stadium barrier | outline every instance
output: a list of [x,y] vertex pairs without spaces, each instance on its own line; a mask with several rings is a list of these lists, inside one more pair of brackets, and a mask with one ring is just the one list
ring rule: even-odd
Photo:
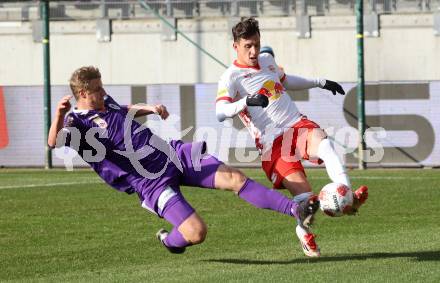
[[[155,11],[163,16],[180,18],[256,16],[288,16],[297,14],[306,15],[354,15],[355,0],[241,0],[237,1],[225,0],[202,0],[198,1],[188,0],[147,0],[146,3]],[[105,18],[116,19],[131,19],[152,18],[156,17],[153,13],[145,10],[138,1],[96,0],[92,1],[50,1],[50,20],[89,20]],[[440,11],[440,0],[371,0],[364,2],[364,10],[366,14],[377,13],[381,14],[404,13],[423,13]],[[41,19],[41,12],[37,1],[1,1],[0,6],[0,21],[32,21]]]
[[[440,114],[437,110],[440,106],[440,80],[431,82],[392,82],[368,83],[366,87],[366,123],[370,129],[366,134],[368,166],[373,167],[422,166],[431,167],[440,166],[440,140],[436,139],[440,134]],[[151,116],[139,121],[148,125],[155,133],[165,139],[207,140],[209,151],[228,163],[245,166],[259,166],[259,158],[249,134],[238,119],[231,120],[220,123],[216,120],[214,103],[218,84],[172,85],[162,85],[131,86],[127,85],[108,85],[105,90],[120,104],[145,103],[154,104],[160,103],[166,105],[171,115],[167,121],[159,121],[157,117]],[[0,130],[0,166],[44,166],[44,151],[46,139],[43,134],[43,86],[5,86],[0,88],[3,98],[0,125],[4,125]],[[329,136],[335,140],[336,148],[349,166],[356,166],[357,127],[356,123],[356,91],[354,83],[344,83],[343,87],[347,92],[347,96],[333,96],[327,94],[321,89],[289,93],[295,100],[300,111],[319,124],[326,130]],[[59,99],[70,91],[68,86],[53,86],[52,91],[52,114]],[[54,166],[64,166],[64,157],[73,155],[63,147],[53,154]],[[74,165],[81,166],[85,165],[77,156],[73,161]]]

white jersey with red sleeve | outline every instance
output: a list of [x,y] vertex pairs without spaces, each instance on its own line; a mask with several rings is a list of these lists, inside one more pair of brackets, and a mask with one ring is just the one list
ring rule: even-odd
[[286,76],[282,70],[277,66],[273,57],[269,54],[260,54],[258,58],[258,65],[254,67],[240,65],[235,61],[225,72],[222,76],[219,82],[216,103],[223,100],[233,102],[241,99],[249,95],[257,93],[267,96],[269,99],[269,104],[266,108],[258,107],[247,107],[238,114],[244,124],[249,130],[255,141],[257,148],[262,149],[265,144],[265,148],[270,148],[270,145],[275,138],[283,134],[284,130],[290,127],[301,119],[301,115],[296,106],[287,93],[282,83]]

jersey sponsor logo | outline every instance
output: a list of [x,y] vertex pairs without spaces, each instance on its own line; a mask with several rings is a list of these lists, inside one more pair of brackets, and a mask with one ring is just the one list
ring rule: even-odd
[[273,80],[269,80],[265,82],[262,87],[257,93],[263,95],[267,96],[270,100],[276,100],[280,97],[284,90],[284,89],[283,85],[278,82],[274,82]]
[[107,128],[108,125],[106,121],[100,117],[98,116],[99,117],[95,117],[93,120],[94,123],[98,125],[98,127],[103,128],[103,129]]
[[9,138],[8,133],[6,116],[6,112],[3,95],[3,87],[0,86],[0,149],[6,147],[9,143]]

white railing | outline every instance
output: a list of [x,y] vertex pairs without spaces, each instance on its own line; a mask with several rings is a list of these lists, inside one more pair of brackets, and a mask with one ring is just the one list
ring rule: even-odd
[[[145,1],[153,11],[146,11],[138,1],[93,0],[89,1],[50,1],[50,14],[51,20],[87,20],[103,18],[120,19],[138,19],[155,17],[153,10],[163,16],[182,18],[211,17],[252,16],[260,17],[269,16],[289,16],[298,14],[305,15],[354,15],[355,0],[240,0],[236,1],[226,0],[202,0],[198,1],[188,0],[155,0]],[[364,0],[365,13],[375,12],[380,13],[425,13],[440,12],[440,0]],[[39,1],[0,1],[0,21],[27,21],[40,19]]]

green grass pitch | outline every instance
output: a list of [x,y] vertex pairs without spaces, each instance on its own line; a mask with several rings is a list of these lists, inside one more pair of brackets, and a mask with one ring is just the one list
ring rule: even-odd
[[[40,170],[2,169],[0,173],[0,281],[21,282],[25,281],[40,282],[96,282],[275,282],[440,282],[440,171],[411,169],[350,171],[354,188],[364,183],[370,187],[370,198],[357,217],[330,218],[319,212],[315,224],[314,232],[318,235],[317,241],[321,248],[322,258],[311,259],[304,257],[294,232],[294,220],[271,211],[256,209],[231,193],[183,187],[183,193],[208,224],[208,236],[203,244],[191,247],[183,255],[171,255],[154,238],[157,229],[171,226],[140,207],[137,196],[120,193],[109,188],[90,170],[76,170],[72,172],[61,170],[46,171]],[[324,170],[308,170],[309,178],[316,192],[329,181]],[[247,168],[246,174],[269,186],[261,170]]]

